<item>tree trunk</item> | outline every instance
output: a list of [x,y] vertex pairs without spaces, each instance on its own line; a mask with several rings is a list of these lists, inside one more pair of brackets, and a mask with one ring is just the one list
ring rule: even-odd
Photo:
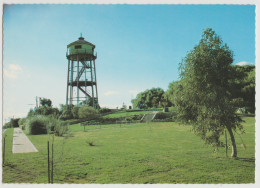
[[235,157],[233,158],[237,157],[237,150],[236,145],[235,138],[232,131],[231,127],[227,127],[227,129],[229,133],[232,145],[232,150],[231,157]]

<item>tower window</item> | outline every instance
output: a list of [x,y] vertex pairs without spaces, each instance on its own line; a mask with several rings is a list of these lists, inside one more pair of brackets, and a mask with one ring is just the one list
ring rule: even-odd
[[83,47],[81,45],[77,45],[76,44],[75,49],[81,49]]

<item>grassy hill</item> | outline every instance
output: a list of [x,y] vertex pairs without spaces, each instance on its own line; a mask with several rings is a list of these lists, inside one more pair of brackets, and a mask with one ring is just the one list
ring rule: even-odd
[[[241,136],[247,147],[245,149],[241,147],[242,142],[237,134],[236,137],[239,158],[235,160],[225,156],[225,148],[220,148],[216,153],[213,148],[207,145],[191,132],[191,126],[183,126],[173,122],[160,122],[130,124],[92,125],[86,127],[86,132],[78,123],[70,126],[70,134],[66,137],[54,137],[54,183],[143,183],[141,184],[151,183],[253,183],[255,170],[255,127],[254,117],[244,117],[245,122],[243,123],[246,133]],[[12,154],[12,139],[13,129],[8,129],[3,135],[7,135],[6,140],[6,164],[3,168],[3,183],[47,183],[48,179],[47,172],[47,141],[52,139],[52,135],[28,135],[29,139],[33,142],[39,152],[35,153]]]

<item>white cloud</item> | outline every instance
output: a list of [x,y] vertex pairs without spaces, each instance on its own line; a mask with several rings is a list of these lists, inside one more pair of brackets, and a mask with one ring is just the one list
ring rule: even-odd
[[253,64],[245,61],[241,61],[241,62],[236,63],[236,65],[243,66],[247,65],[251,65]]
[[120,94],[116,91],[108,91],[104,93],[104,97],[105,96],[117,95]]
[[13,64],[9,64],[6,70],[4,67],[4,76],[6,76],[6,77],[14,79],[18,77],[17,76],[22,70],[22,68],[18,65]]

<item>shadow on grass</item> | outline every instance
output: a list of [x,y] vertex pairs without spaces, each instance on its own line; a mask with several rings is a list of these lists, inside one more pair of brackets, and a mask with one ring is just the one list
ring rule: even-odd
[[255,157],[247,158],[243,158],[237,157],[236,160],[238,160],[246,162],[255,162]]

